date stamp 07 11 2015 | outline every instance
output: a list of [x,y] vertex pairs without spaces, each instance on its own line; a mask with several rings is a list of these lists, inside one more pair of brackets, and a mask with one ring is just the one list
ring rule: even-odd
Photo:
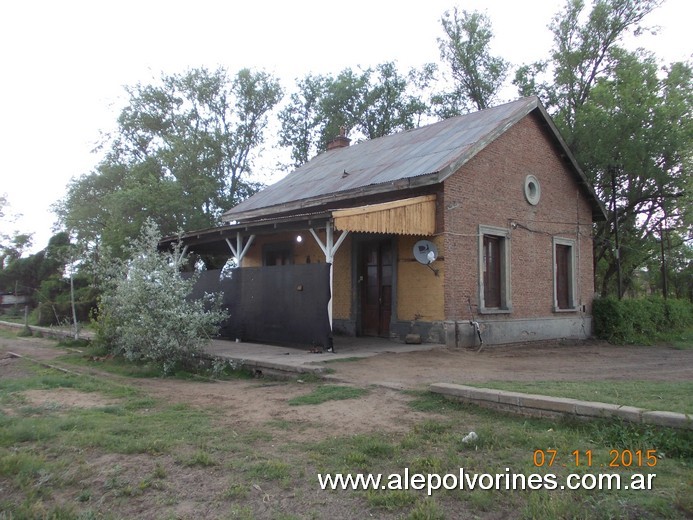
[[[620,449],[613,449],[609,451],[608,461],[599,464],[600,467],[621,468],[642,468],[647,467],[652,468],[656,466],[658,461],[657,451],[654,449],[640,450]],[[561,458],[557,450],[553,449],[536,449],[533,453],[533,463],[535,467],[552,467],[558,464]],[[569,453],[572,460],[571,467],[592,467],[597,465],[593,458],[593,451],[589,449],[583,451],[579,450],[575,450]],[[559,464],[564,467],[568,467],[568,464]]]

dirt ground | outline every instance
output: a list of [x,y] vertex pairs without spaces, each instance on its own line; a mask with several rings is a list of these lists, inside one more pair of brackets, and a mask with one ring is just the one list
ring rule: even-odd
[[[421,389],[434,382],[481,383],[485,381],[582,380],[642,380],[693,381],[693,350],[679,350],[667,347],[615,346],[602,342],[584,342],[570,345],[549,344],[533,345],[529,344],[487,347],[480,352],[464,349],[433,348],[429,351],[398,353],[389,352],[358,360],[336,361],[325,364],[333,371],[327,377],[334,381],[365,387],[376,384],[379,390],[360,400],[330,401],[318,407],[287,407],[286,400],[307,392],[299,385],[289,386],[269,381],[230,381],[213,384],[167,379],[137,379],[135,384],[155,397],[201,406],[213,406],[229,417],[252,424],[279,418],[317,424],[330,424],[330,430],[348,433],[388,429],[401,430],[419,418],[407,408],[407,396],[392,390]],[[0,377],[9,376],[15,365],[6,353],[12,352],[47,363],[65,352],[52,347],[54,341],[38,338],[0,339]],[[61,399],[69,406],[79,406],[74,395],[53,392],[49,397],[55,401]],[[382,406],[384,395],[388,400],[388,406]],[[412,421],[401,420],[404,415]]]
[[[331,401],[311,406],[288,406],[287,399],[308,393],[314,385],[264,379],[236,380],[213,383],[171,379],[128,379],[126,383],[139,387],[151,396],[168,402],[215,410],[219,422],[230,435],[281,423],[291,423],[290,428],[272,430],[272,442],[265,448],[270,452],[285,443],[319,440],[329,437],[375,432],[405,432],[430,417],[430,413],[416,412],[409,406],[410,396],[400,389],[422,389],[432,382],[481,383],[492,380],[587,380],[610,379],[693,380],[693,350],[680,350],[664,347],[621,347],[592,342],[575,345],[518,345],[486,348],[480,352],[435,348],[429,351],[405,353],[383,353],[370,358],[327,363],[333,382],[372,388],[368,394],[358,399]],[[160,457],[154,462],[152,457],[96,453],[90,464],[99,469],[94,481],[87,483],[93,490],[115,479],[105,468],[120,467],[118,478],[136,482],[155,471],[155,464],[166,468],[166,487],[156,499],[140,498],[118,502],[118,513],[126,517],[159,518],[165,511],[169,518],[216,518],[220,513],[220,497],[229,479],[223,468],[185,468],[172,456]],[[34,338],[0,338],[0,378],[19,377],[27,373],[19,359],[11,356],[10,351],[47,364],[64,352],[54,347],[54,341]],[[48,391],[34,390],[24,393],[24,399],[32,405],[61,408],[101,406],[111,403],[99,395],[61,389]],[[279,489],[268,490],[253,487],[244,501],[252,506],[256,518],[272,518],[277,507],[287,510],[296,510],[297,497],[316,492],[308,489],[291,494]],[[353,506],[350,501],[305,504],[335,518],[347,518],[352,514],[340,508]],[[105,505],[110,503],[106,492],[100,499]],[[108,379],[118,379],[113,374],[103,373]],[[12,410],[2,409],[5,414],[12,416]],[[85,369],[68,367],[76,372]],[[76,497],[65,497],[73,503]],[[92,373],[99,371],[96,363]]]
[[385,353],[364,361],[328,363],[335,371],[334,377],[355,384],[382,384],[396,388],[422,388],[434,382],[459,383],[482,383],[486,381],[529,381],[546,380],[559,381],[612,380],[639,380],[688,381],[693,380],[693,350],[679,350],[663,346],[654,347],[640,346],[614,346],[605,342],[592,341],[570,344],[546,343],[486,347],[479,352],[474,350],[438,348],[428,351],[405,353]]

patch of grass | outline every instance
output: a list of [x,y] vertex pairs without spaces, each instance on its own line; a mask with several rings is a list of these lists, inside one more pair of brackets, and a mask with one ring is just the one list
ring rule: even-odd
[[248,474],[252,477],[263,480],[272,480],[288,482],[291,475],[291,469],[290,465],[280,460],[265,460],[257,463],[250,467]]
[[443,510],[436,502],[436,501],[430,498],[426,498],[417,502],[416,505],[407,516],[407,520],[445,520],[446,516]]
[[322,383],[322,379],[320,375],[314,372],[306,372],[297,377],[294,381],[300,384],[309,383]]
[[[0,339],[12,339],[17,337],[17,333],[16,331],[0,327]],[[7,321],[9,320],[4,320]]]
[[441,458],[433,456],[427,456],[423,457],[416,457],[411,460],[409,470],[414,473],[441,473],[443,470],[444,464]]
[[484,387],[519,392],[570,398],[616,404],[634,406],[650,410],[670,411],[693,414],[693,381],[681,381],[671,382],[667,381],[617,380],[601,381],[492,381],[481,384],[472,384],[468,386]]
[[216,465],[217,461],[212,454],[210,454],[207,450],[201,449],[197,449],[194,453],[187,457],[182,460],[183,465],[190,467],[208,467]]
[[121,357],[110,357],[107,351],[91,344],[80,348],[83,352],[73,352],[57,357],[56,361],[80,367],[86,367],[91,369],[102,370],[120,376],[136,378],[155,378],[161,376],[161,369],[153,364],[145,363],[133,363]]
[[400,452],[399,444],[383,434],[360,434],[345,438],[324,440],[309,447],[313,457],[321,468],[333,468],[329,471],[339,472],[358,471],[376,471],[382,464],[383,460],[393,460]]
[[234,481],[231,481],[225,489],[222,494],[222,498],[229,500],[238,500],[245,499],[248,495],[249,491],[248,486]]
[[127,399],[140,395],[137,390],[129,386],[112,383],[105,384],[98,378],[64,373],[27,363],[26,365],[27,371],[33,374],[28,377],[18,378],[0,379],[0,403],[9,403],[16,399],[18,394],[27,390],[50,390],[62,388],[67,388],[88,393],[99,393],[109,397]]
[[251,445],[259,443],[265,443],[271,441],[273,437],[272,433],[259,428],[248,431],[241,436],[241,440],[247,445]]
[[689,328],[684,331],[677,333],[670,333],[667,337],[660,339],[664,343],[668,343],[674,348],[681,350],[693,349],[693,328]]
[[450,412],[466,410],[468,405],[458,401],[448,399],[441,395],[426,391],[406,391],[406,393],[414,398],[409,402],[409,406],[416,411],[438,413],[445,414]]
[[592,421],[585,425],[575,425],[580,429],[584,429],[590,439],[603,446],[632,451],[651,449],[657,450],[658,456],[664,458],[669,457],[693,461],[693,429],[680,430],[652,425],[643,425],[613,420],[611,421]]
[[[0,404],[25,412],[16,416],[0,415],[0,449],[30,443],[46,448],[74,447],[79,449],[96,448],[115,453],[166,453],[178,445],[192,441],[200,442],[214,437],[215,430],[210,427],[209,413],[198,409],[191,409],[184,405],[159,405],[152,399],[129,386],[111,383],[89,376],[79,376],[37,369],[32,377],[0,380]],[[63,408],[39,407],[23,408],[21,393],[28,390],[50,390],[64,388],[84,392],[94,392],[123,400],[120,405],[98,408]]]
[[157,463],[152,474],[152,478],[159,479],[159,480],[164,479],[167,477],[167,473],[165,468],[164,467],[161,463]]
[[405,508],[415,503],[418,498],[417,494],[404,490],[368,490],[366,493],[366,498],[369,505],[376,508],[391,511]]
[[302,420],[273,419],[266,422],[265,425],[274,430],[278,430],[288,432],[303,432],[313,427],[320,426],[316,423]]
[[323,403],[332,400],[339,400],[359,398],[368,393],[367,389],[346,386],[334,385],[322,385],[317,387],[309,394],[292,398],[287,403],[292,406],[305,405],[314,405]]

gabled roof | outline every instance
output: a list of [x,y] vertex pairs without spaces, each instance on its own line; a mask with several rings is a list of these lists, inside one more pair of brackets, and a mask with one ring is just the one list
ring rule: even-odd
[[224,213],[222,221],[241,221],[335,204],[335,208],[352,198],[391,192],[440,183],[450,176],[490,143],[523,118],[534,111],[542,118],[592,205],[594,218],[600,220],[605,218],[603,209],[593,189],[575,160],[550,117],[537,98],[533,96],[481,111],[447,119],[440,122],[380,138],[364,141],[348,147],[323,152],[282,179]]

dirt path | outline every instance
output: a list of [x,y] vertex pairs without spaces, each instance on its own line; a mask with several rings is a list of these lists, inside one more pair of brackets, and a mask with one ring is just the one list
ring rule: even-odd
[[[372,388],[368,395],[358,400],[329,401],[318,406],[294,407],[288,405],[288,399],[311,392],[312,385],[256,380],[236,380],[212,383],[166,379],[128,379],[128,383],[137,386],[153,397],[194,406],[216,408],[221,419],[229,428],[242,430],[273,421],[286,421],[299,426],[296,430],[300,435],[315,438],[336,433],[350,434],[374,431],[404,431],[422,418],[408,407],[409,396],[398,391],[402,389],[423,389],[433,382],[480,383],[493,380],[531,381],[536,380],[643,380],[693,381],[693,350],[677,350],[665,347],[620,347],[598,342],[569,346],[547,345],[521,345],[487,348],[479,352],[438,348],[429,351],[405,353],[386,353],[355,361],[332,362],[326,365],[335,371],[328,377],[335,382]],[[13,377],[21,363],[7,355],[11,351],[46,363],[66,352],[54,347],[54,341],[34,338],[0,339],[0,377]],[[54,391],[30,395],[33,402],[60,399],[61,394]],[[65,406],[74,406],[74,396],[65,393]]]
[[496,380],[516,381],[557,380],[643,380],[688,381],[693,380],[693,350],[679,350],[667,347],[623,346],[614,346],[604,342],[592,342],[575,345],[519,345],[488,347],[479,352],[463,349],[453,350],[445,348],[439,348],[429,351],[397,354],[387,353],[357,362],[335,362],[328,365],[335,370],[334,378],[356,384],[382,384],[398,388],[422,388],[434,382],[467,383],[479,383]]

